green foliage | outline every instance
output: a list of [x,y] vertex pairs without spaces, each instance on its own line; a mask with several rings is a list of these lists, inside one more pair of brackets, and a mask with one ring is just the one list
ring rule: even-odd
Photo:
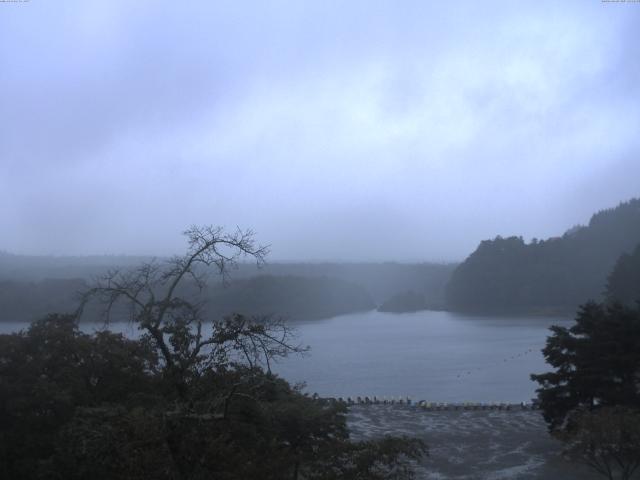
[[1,478],[102,479],[215,479],[227,480],[301,478],[412,478],[406,461],[417,458],[425,449],[422,443],[399,439],[355,443],[348,440],[344,406],[309,397],[270,373],[272,359],[306,350],[291,343],[291,333],[286,325],[274,318],[256,318],[235,314],[218,321],[207,320],[198,301],[183,295],[182,283],[188,278],[204,290],[206,286],[205,267],[215,267],[224,278],[228,269],[243,253],[261,261],[266,250],[253,244],[251,231],[226,234],[218,227],[193,228],[186,232],[190,245],[186,254],[161,264],[153,262],[121,272],[110,272],[84,293],[80,313],[94,299],[105,307],[107,317],[114,308],[127,307],[131,320],[144,334],[136,341],[104,331],[89,335],[79,331],[76,317],[53,315],[32,325],[26,332],[0,336],[0,474]]
[[[374,304],[404,291],[412,290],[424,295],[430,305],[442,306],[444,302],[444,287],[455,266],[446,264],[346,263],[270,263],[262,268],[263,275],[257,277],[254,266],[243,263],[234,270],[227,288],[213,281],[204,294],[209,300],[205,306],[209,315],[219,317],[238,311],[248,315],[272,313],[297,319],[315,319],[374,308]],[[43,317],[49,312],[73,312],[77,304],[76,292],[86,288],[88,279],[102,275],[110,268],[130,269],[146,259],[135,257],[33,257],[4,254],[0,251],[0,321],[30,321]],[[84,313],[83,320],[100,318],[98,309]],[[197,287],[193,284],[185,289],[192,295],[198,295]]]
[[[352,282],[337,278],[321,276],[308,277],[284,275],[262,275],[245,279],[235,279],[226,285],[220,283],[210,285],[201,293],[197,284],[187,279],[182,287],[181,294],[188,298],[204,296],[209,301],[202,307],[208,316],[219,318],[240,311],[249,316],[269,313],[297,320],[325,318],[351,312],[371,310],[375,307],[373,300],[364,288]],[[77,305],[77,291],[87,289],[87,283],[80,279],[68,280],[59,278],[35,282],[25,282],[9,280],[0,280],[0,321],[28,321],[42,316],[51,311],[74,311]],[[83,320],[100,320],[100,311],[96,307],[83,315]],[[121,308],[112,312],[112,318],[117,320],[126,319],[128,310]]]
[[234,365],[204,367],[205,359],[199,361],[200,374],[181,384],[176,383],[152,345],[143,339],[134,341],[109,332],[100,332],[90,335],[80,332],[72,317],[51,315],[20,334],[0,335],[0,474],[1,478],[118,479],[253,479],[310,478],[319,479],[412,478],[407,460],[418,458],[426,449],[420,442],[404,439],[386,439],[368,442],[349,442],[344,405],[309,397],[280,379],[257,367]]
[[403,437],[394,437],[388,436],[376,441],[351,442],[335,443],[333,450],[326,451],[316,462],[315,468],[310,471],[306,471],[304,477],[313,480],[337,480],[341,479],[358,480],[400,480],[412,478],[411,464],[406,460],[417,461],[427,452],[426,445],[419,439]]
[[618,478],[622,480],[629,480],[640,466],[640,411],[636,410],[614,407],[608,407],[591,412],[587,411],[577,412],[572,420],[573,427],[568,431],[562,432],[558,436],[566,445],[564,453],[571,458],[584,463],[599,473],[611,480]]
[[52,457],[58,433],[74,416],[78,405],[93,406],[116,401],[125,405],[143,402],[155,387],[153,378],[148,375],[156,364],[156,356],[143,343],[126,340],[120,335],[102,331],[92,336],[79,332],[73,318],[69,316],[52,315],[35,323],[25,332],[9,335],[0,335],[0,397],[1,465],[12,474],[3,478],[32,478],[42,469],[46,469],[46,461]]
[[620,257],[608,278],[606,294],[609,301],[617,301],[627,305],[632,305],[636,302],[640,301],[640,245],[639,243],[631,254],[624,254]]
[[498,238],[481,242],[477,249],[455,270],[447,287],[447,302],[451,308],[474,311],[523,311],[572,310],[586,299],[596,299],[600,297],[608,274],[621,254],[631,251],[640,241],[640,199],[634,199],[613,209],[603,211],[593,215],[588,226],[573,228],[561,237],[527,243],[520,237]]
[[546,420],[552,430],[571,429],[571,414],[576,411],[591,410],[609,406],[623,406],[631,408],[640,408],[640,306],[632,308],[617,304],[604,305],[590,302],[580,308],[574,325],[569,328],[554,326],[543,351],[545,358],[556,371],[532,376],[532,380],[539,382],[538,397]]

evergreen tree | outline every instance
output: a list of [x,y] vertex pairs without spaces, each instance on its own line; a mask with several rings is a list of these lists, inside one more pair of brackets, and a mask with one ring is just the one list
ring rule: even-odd
[[544,416],[551,430],[570,430],[572,426],[572,415],[577,412],[596,410],[603,407],[618,406],[640,409],[640,306],[632,308],[615,303],[606,305],[590,302],[580,308],[574,325],[569,328],[557,326],[551,327],[552,335],[548,338],[543,352],[547,362],[556,370],[548,373],[531,375],[532,379],[540,384],[538,396]]
[[617,301],[627,305],[632,305],[636,302],[640,301],[640,243],[631,254],[623,254],[618,260],[613,270],[608,278],[606,293],[608,301]]

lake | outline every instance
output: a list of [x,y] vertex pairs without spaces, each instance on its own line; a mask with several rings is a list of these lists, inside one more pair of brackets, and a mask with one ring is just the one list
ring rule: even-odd
[[574,320],[566,318],[532,317],[491,317],[469,316],[447,312],[426,311],[400,314],[372,311],[340,316],[324,320],[296,324],[301,343],[312,346],[310,354],[307,358],[293,357],[281,363],[274,369],[290,381],[306,381],[309,392],[316,392],[322,396],[409,396],[413,399],[443,402],[513,402],[528,401],[534,397],[536,384],[529,379],[530,373],[539,373],[550,370],[541,353],[551,324],[570,325]]
[[[414,401],[423,399],[434,402],[514,402],[529,401],[534,397],[536,384],[529,379],[529,375],[550,370],[540,351],[549,333],[548,328],[551,324],[570,325],[574,320],[567,318],[471,316],[448,312],[426,311],[400,314],[371,311],[306,322],[293,322],[300,342],[311,347],[310,353],[304,357],[294,356],[281,361],[272,369],[291,382],[306,381],[308,392],[326,396],[411,397]],[[25,323],[0,323],[0,331],[7,332],[25,328]],[[134,336],[138,331],[125,324],[113,324],[112,329]],[[96,324],[84,324],[82,329],[90,331],[100,326]]]

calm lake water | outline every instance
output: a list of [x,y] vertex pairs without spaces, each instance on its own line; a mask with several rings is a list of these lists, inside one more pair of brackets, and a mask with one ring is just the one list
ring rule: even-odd
[[323,396],[409,396],[413,399],[446,402],[517,402],[530,400],[535,394],[536,384],[529,379],[530,373],[540,373],[550,370],[541,353],[551,324],[569,325],[573,320],[566,318],[532,317],[481,317],[430,311],[399,314],[372,311],[341,316],[324,320],[297,324],[300,342],[311,346],[310,356],[303,358],[289,358],[274,369],[290,381],[306,381],[309,392],[316,392]]
[[[309,392],[316,392],[322,396],[369,396],[388,397],[409,396],[413,399],[443,402],[512,402],[529,401],[535,394],[536,384],[529,379],[530,373],[540,373],[550,370],[540,351],[549,333],[548,328],[551,324],[569,325],[573,320],[566,318],[534,317],[492,317],[468,316],[447,312],[428,311],[400,314],[371,311],[306,322],[294,322],[300,343],[311,346],[311,352],[304,357],[296,356],[283,360],[273,367],[275,371],[291,382],[305,381]],[[26,326],[22,323],[0,323],[1,332],[16,331]],[[114,324],[111,328],[135,337],[137,331],[126,324]],[[100,326],[84,324],[83,329],[90,331]]]

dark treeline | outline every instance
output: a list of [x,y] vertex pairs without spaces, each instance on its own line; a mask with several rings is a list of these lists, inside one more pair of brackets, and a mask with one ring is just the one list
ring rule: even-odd
[[[224,315],[240,309],[250,312],[267,312],[295,319],[311,319],[370,309],[379,304],[382,309],[395,311],[434,308],[482,312],[530,312],[547,313],[570,312],[587,299],[601,300],[605,294],[603,286],[620,257],[611,285],[615,288],[627,288],[637,270],[639,252],[631,254],[640,243],[640,200],[636,199],[593,215],[588,225],[571,228],[561,237],[525,242],[521,236],[482,241],[476,250],[462,264],[338,263],[273,263],[264,265],[258,275],[253,265],[240,263],[230,274],[228,289],[214,283],[208,290],[207,307],[212,315]],[[126,269],[150,258],[119,256],[64,257],[32,257],[0,253],[0,321],[30,321],[52,311],[71,311],[75,301],[74,295],[88,282],[114,268]],[[415,292],[415,298],[408,298],[408,292]],[[633,299],[633,291],[624,295]]]
[[[445,286],[456,264],[436,263],[351,263],[327,262],[321,263],[299,262],[275,263],[270,262],[261,267],[261,274],[277,276],[322,277],[338,278],[363,286],[378,304],[399,293],[411,290],[424,294],[430,303],[443,303]],[[91,256],[81,257],[35,256],[15,255],[0,251],[0,281],[5,280],[36,282],[48,279],[83,279],[88,280],[101,275],[114,268],[128,268],[150,261],[153,257],[125,256]],[[256,276],[255,264],[240,263],[237,269],[229,273],[232,279],[241,280]]]
[[48,279],[89,279],[103,274],[111,268],[121,268],[134,267],[143,262],[151,261],[152,257],[144,256],[106,255],[76,256],[18,255],[0,251],[0,280],[11,280],[37,282]]
[[625,305],[633,305],[635,301],[640,301],[640,243],[631,254],[623,254],[618,260],[613,270],[609,276],[606,292],[607,299],[611,301],[617,301]]
[[[229,274],[229,284],[223,285],[219,280],[211,282],[206,293],[204,306],[211,315],[219,317],[237,311],[254,314],[267,312],[293,319],[313,319],[372,309],[389,298],[408,290],[418,292],[431,305],[442,305],[444,301],[444,287],[455,265],[444,264],[346,263],[275,263],[265,265],[257,272],[253,264],[241,264]],[[6,254],[0,254],[0,321],[31,321],[51,312],[73,312],[77,302],[77,293],[95,278],[113,269],[126,270],[143,261],[151,261],[146,257],[105,256],[101,257],[34,257]]]
[[531,379],[538,382],[537,397],[550,433],[564,444],[563,456],[586,465],[609,480],[631,480],[640,465],[640,344],[640,245],[631,255],[622,254],[607,280],[605,300],[601,303],[590,301],[580,306],[572,327],[553,325],[542,354],[554,371],[532,375]]
[[[294,320],[304,320],[329,317],[341,314],[374,309],[376,305],[363,287],[341,279],[324,277],[307,278],[303,277],[261,275],[256,277],[233,281],[226,285],[219,282],[209,285],[202,297],[202,309],[212,318],[218,318],[241,311],[249,315],[268,314]],[[74,312],[78,305],[78,292],[86,289],[88,282],[82,279],[48,279],[38,282],[0,281],[0,321],[31,321],[52,312]],[[186,281],[181,293],[190,299],[200,295],[197,286]],[[128,320],[126,309],[114,309],[111,321]],[[85,313],[85,321],[99,321],[101,312],[94,308]]]
[[424,296],[413,291],[408,291],[393,296],[378,307],[378,310],[382,312],[392,312],[396,313],[413,312],[423,310],[430,308],[437,308],[437,306],[427,304]]
[[[388,436],[372,441],[352,441],[348,435],[345,405],[311,396],[273,374],[270,366],[275,359],[306,352],[285,322],[266,316],[256,317],[237,314],[214,320],[201,307],[208,283],[203,271],[215,270],[223,279],[240,256],[247,255],[262,263],[266,249],[254,243],[251,231],[226,234],[220,227],[194,227],[187,232],[188,248],[184,256],[105,274],[82,291],[76,315],[51,314],[17,333],[0,335],[0,479],[88,479],[245,480],[249,479],[336,480],[412,479],[411,463],[428,452],[422,440]],[[80,331],[78,321],[92,304],[107,315],[114,309],[125,309],[142,336],[132,340],[105,330],[89,335]],[[221,246],[232,251],[226,257],[219,254]]]
[[78,292],[86,287],[86,281],[81,279],[48,279],[39,281],[26,281],[0,280],[0,321],[10,321],[21,322],[32,321],[42,317],[50,312],[71,312],[77,308],[78,298]]
[[[609,480],[631,480],[640,466],[640,342],[640,243],[631,254],[622,253],[602,288],[604,293],[602,302],[590,300],[580,306],[572,327],[553,325],[542,354],[553,371],[531,375],[531,379],[538,382],[537,397],[550,433],[563,444],[562,454],[566,458],[586,465]],[[613,210],[595,215],[590,225],[611,225],[614,240],[625,219],[632,222],[628,231],[635,235],[637,226],[633,211],[639,201],[632,201]],[[616,241],[604,245],[610,249]]]
[[261,275],[256,277],[236,281],[227,286],[218,284],[210,288],[206,295],[208,301],[204,308],[213,317],[221,317],[240,311],[250,315],[269,314],[282,316],[292,319],[307,319],[324,318],[351,312],[371,310],[375,305],[371,297],[363,287],[339,278]]
[[[385,263],[269,263],[263,267],[263,272],[276,276],[289,275],[307,277],[314,277],[323,276],[343,279],[363,286],[372,297],[376,304],[380,304],[395,295],[410,291],[424,295],[425,301],[431,304],[440,304],[444,302],[446,284],[457,264],[449,263],[401,263],[387,262]],[[252,266],[241,265],[237,275],[248,276],[255,272]]]
[[560,237],[526,243],[521,237],[498,238],[481,242],[477,249],[454,271],[447,287],[448,306],[453,309],[484,312],[509,311],[537,311],[541,312],[572,311],[587,299],[597,300],[602,298],[607,277],[621,255],[629,253],[640,243],[640,199],[633,199],[614,208],[601,211],[594,215],[587,226],[574,227]]

